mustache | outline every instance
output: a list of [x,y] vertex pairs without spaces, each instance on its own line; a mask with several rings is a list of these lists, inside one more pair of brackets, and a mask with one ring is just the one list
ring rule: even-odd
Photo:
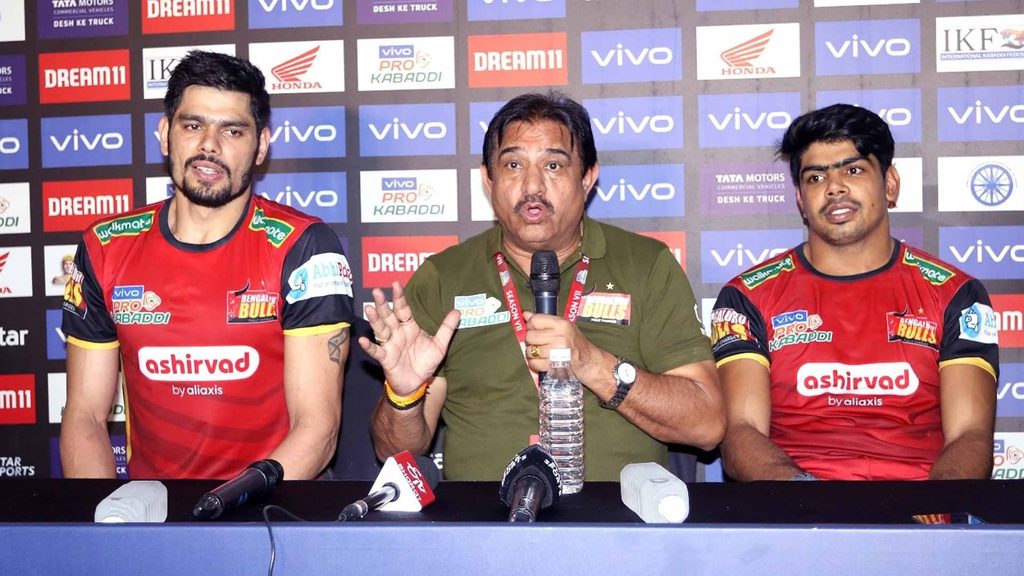
[[517,214],[521,211],[524,206],[531,203],[537,203],[541,204],[550,211],[554,212],[554,206],[544,196],[537,194],[529,194],[520,199],[513,208],[513,212]]
[[221,168],[230,179],[231,175],[231,169],[224,163],[218,159],[204,154],[199,154],[186,160],[184,164],[184,168],[187,169],[195,162],[200,161],[211,163]]

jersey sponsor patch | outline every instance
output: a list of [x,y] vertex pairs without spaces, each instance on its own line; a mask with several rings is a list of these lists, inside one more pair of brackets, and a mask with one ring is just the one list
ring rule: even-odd
[[829,331],[819,331],[818,328],[822,326],[823,322],[819,314],[811,314],[804,310],[786,311],[771,318],[773,332],[769,344],[769,351],[773,352],[790,345],[797,344],[809,344],[819,342],[832,342],[833,333]]
[[319,297],[338,295],[352,296],[352,273],[346,257],[342,254],[336,253],[323,253],[314,255],[293,271],[289,277],[288,284],[291,289],[286,296],[286,302],[293,303]]
[[282,220],[269,217],[266,216],[262,209],[257,208],[249,224],[249,228],[254,231],[263,231],[271,245],[280,248],[294,230],[294,226]]
[[495,297],[482,293],[474,295],[454,296],[454,308],[461,312],[459,328],[470,328],[507,323],[510,319],[510,313],[506,311],[499,311],[502,305],[501,301]]
[[226,320],[228,324],[246,324],[277,321],[278,317],[278,307],[280,295],[276,292],[261,290],[250,290],[248,284],[241,290],[228,292],[226,296]]
[[930,283],[937,286],[941,286],[957,274],[938,263],[927,260],[915,255],[908,248],[905,252],[902,262],[906,265],[917,267],[922,276]]
[[811,397],[827,395],[882,396],[908,396],[915,393],[919,386],[919,379],[908,362],[892,362],[854,365],[835,363],[809,363],[801,365],[797,373],[797,390],[800,395]]
[[737,341],[751,341],[749,321],[747,316],[731,308],[715,308],[711,314],[711,324],[712,334],[711,338],[713,350],[716,351],[720,348]]
[[938,323],[922,316],[917,316],[910,314],[908,309],[902,312],[888,312],[886,316],[887,338],[889,342],[900,342],[923,346],[938,351],[938,339],[937,335]]
[[93,232],[96,236],[102,245],[106,245],[115,237],[136,236],[151,229],[153,224],[155,211],[147,211],[139,214],[117,218],[104,222],[98,224],[93,227]]
[[985,344],[998,344],[998,319],[994,310],[986,304],[975,302],[969,307],[962,310],[959,321],[960,331],[960,339],[968,340]]
[[767,281],[778,276],[783,272],[793,271],[795,268],[792,254],[779,261],[757,268],[745,273],[741,274],[739,278],[748,289],[753,289]]
[[84,275],[74,264],[71,273],[65,285],[64,297],[62,305],[63,309],[83,319],[86,317],[88,309],[87,303],[84,297],[83,289],[83,283]]
[[113,288],[111,295],[111,317],[114,323],[121,325],[165,325],[169,323],[172,313],[158,310],[162,303],[162,299],[153,291],[147,291],[143,285],[118,285]]
[[197,346],[163,347],[147,346],[139,349],[138,356],[140,370],[145,377],[155,381],[188,382],[232,381],[246,379],[253,375],[259,367],[260,359],[259,353],[251,346]]
[[631,308],[631,295],[623,293],[594,292],[582,296],[579,315],[579,319],[595,323],[616,324],[628,326],[630,322]]

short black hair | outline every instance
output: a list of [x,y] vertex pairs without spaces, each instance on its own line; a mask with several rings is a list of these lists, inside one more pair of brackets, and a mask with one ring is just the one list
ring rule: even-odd
[[490,175],[495,152],[502,140],[509,125],[516,122],[532,123],[545,120],[554,121],[567,129],[570,135],[570,141],[582,162],[584,174],[597,164],[597,153],[589,113],[582,105],[561,93],[549,92],[548,94],[532,93],[524,94],[511,99],[494,115],[486,131],[483,149],[483,165]]
[[777,147],[777,155],[780,159],[788,161],[794,184],[799,187],[802,154],[814,143],[823,142],[827,143],[850,141],[859,153],[866,157],[874,154],[879,163],[883,175],[891,165],[894,154],[894,141],[888,124],[875,113],[867,109],[847,104],[835,104],[803,114],[793,121]]
[[227,91],[246,93],[250,96],[250,110],[256,122],[257,133],[268,125],[270,117],[270,97],[265,87],[265,78],[261,71],[249,61],[222,53],[192,50],[177,64],[170,76],[163,102],[165,115],[168,120],[172,120],[180,104],[185,89],[193,85],[209,87]]

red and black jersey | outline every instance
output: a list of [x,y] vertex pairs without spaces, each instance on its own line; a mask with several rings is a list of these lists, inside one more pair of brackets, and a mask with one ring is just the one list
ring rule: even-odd
[[317,219],[254,195],[235,228],[224,238],[210,245],[187,245],[174,238],[167,223],[169,200],[96,222],[86,230],[75,258],[76,268],[65,292],[63,330],[71,342],[86,348],[120,348],[127,418],[129,476],[136,478],[225,478],[234,476],[253,461],[266,457],[284,438],[290,427],[284,388],[284,335],[313,334],[337,329],[352,322],[352,274],[336,234]]
[[948,363],[970,363],[998,376],[997,321],[985,289],[978,280],[924,252],[897,242],[889,263],[877,270],[856,276],[832,277],[813,269],[799,246],[731,280],[721,291],[712,314],[713,352],[719,366],[742,357],[763,363],[770,371],[772,413],[769,437],[802,468],[824,479],[925,479],[944,445],[941,422],[938,370]]

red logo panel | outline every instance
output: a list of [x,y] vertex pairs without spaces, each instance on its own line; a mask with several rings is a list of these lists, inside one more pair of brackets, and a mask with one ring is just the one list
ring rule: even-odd
[[472,88],[516,86],[547,86],[567,84],[567,33],[538,33],[479,36],[469,36],[468,41],[468,85]]
[[35,403],[36,395],[34,375],[30,374],[0,375],[0,424],[36,424],[36,410]]
[[991,294],[993,307],[999,319],[999,348],[1024,348],[1024,294]]
[[683,269],[686,270],[686,247],[685,232],[681,231],[649,231],[645,232],[637,232],[640,234],[660,241],[665,244]]
[[235,17],[233,7],[234,0],[206,0],[202,1],[164,0],[142,0],[142,34],[158,34],[205,31],[233,30],[235,26]]
[[43,227],[45,232],[80,231],[99,218],[116,215],[132,209],[132,181],[129,177],[121,179],[106,179],[82,181],[64,181],[42,182],[44,209]]
[[382,287],[390,287],[392,282],[397,281],[404,285],[424,260],[431,255],[458,243],[458,236],[394,236],[390,237],[364,237],[362,245],[363,249],[363,288]]
[[130,73],[129,50],[124,50],[90,51],[39,54],[39,77],[40,99],[41,104],[130,100]]

